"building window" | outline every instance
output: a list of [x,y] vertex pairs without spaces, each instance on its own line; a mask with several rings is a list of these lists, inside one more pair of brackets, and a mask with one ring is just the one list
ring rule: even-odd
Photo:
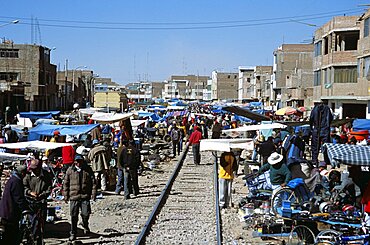
[[318,41],[320,42],[315,43],[314,48],[314,56],[316,57],[321,55],[322,53],[322,41]]
[[368,80],[370,80],[370,56],[369,56],[365,58],[364,57],[363,62],[364,66],[363,73],[363,77],[367,77]]
[[324,37],[324,55],[328,54],[329,50],[329,44],[330,46],[329,41],[328,37]]
[[329,68],[327,69],[322,70],[322,76],[324,84],[330,84],[331,82],[331,69]]
[[364,37],[365,37],[369,36],[370,28],[370,18],[366,18],[368,19],[365,19],[364,24]]
[[335,67],[334,70],[334,83],[357,83],[357,71],[356,67]]
[[314,86],[318,86],[321,85],[321,70],[317,70],[319,71],[315,71],[314,74]]
[[0,49],[0,57],[3,58],[19,58],[19,49]]
[[0,72],[0,80],[11,81],[18,81],[18,73],[12,73]]

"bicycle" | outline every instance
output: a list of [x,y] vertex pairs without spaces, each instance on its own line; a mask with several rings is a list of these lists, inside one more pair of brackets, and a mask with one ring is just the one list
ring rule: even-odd
[[51,172],[53,176],[52,183],[52,189],[50,194],[50,198],[54,201],[59,201],[63,199],[64,198],[60,198],[63,197],[63,186],[64,174],[61,168],[54,168],[51,166],[49,166],[50,172]]
[[357,244],[361,244],[368,245],[370,244],[370,234],[361,234],[351,235],[347,236],[340,232],[333,230],[329,229],[331,230],[326,230],[319,233],[316,238],[314,244],[321,245],[327,244],[334,245]]
[[282,209],[284,201],[289,203],[292,210],[310,210],[311,206],[310,199],[313,194],[309,192],[308,188],[306,187],[304,181],[300,177],[296,179],[292,180],[284,187],[282,187],[273,192],[271,200],[271,205],[274,216],[282,216]]
[[37,200],[31,197],[26,196],[26,199],[29,204],[29,209],[22,212],[22,217],[20,223],[21,244],[33,245],[35,244],[40,245],[44,245],[43,233],[44,235],[44,219],[43,208],[45,208],[46,201],[45,199]]
[[304,225],[298,225],[294,227],[291,232],[288,239],[288,244],[312,244],[315,242],[315,235],[313,231],[311,229]]

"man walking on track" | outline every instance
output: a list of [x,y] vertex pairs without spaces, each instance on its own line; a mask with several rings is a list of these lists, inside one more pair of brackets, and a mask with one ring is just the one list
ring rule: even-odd
[[202,139],[202,135],[201,130],[198,126],[194,126],[194,131],[191,135],[189,139],[189,144],[192,145],[192,150],[193,154],[194,164],[199,165],[201,160],[200,151],[200,140]]

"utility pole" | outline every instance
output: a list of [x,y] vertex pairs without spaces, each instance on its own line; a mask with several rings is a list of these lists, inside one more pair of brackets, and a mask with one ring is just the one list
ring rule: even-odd
[[65,84],[64,99],[64,111],[66,111],[67,107],[67,89],[68,73],[68,59],[66,59],[65,62]]

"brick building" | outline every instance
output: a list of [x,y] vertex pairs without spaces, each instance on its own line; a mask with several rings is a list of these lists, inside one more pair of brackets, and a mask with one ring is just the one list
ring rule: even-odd
[[62,110],[71,110],[74,103],[78,103],[81,107],[85,107],[87,103],[92,104],[93,98],[93,90],[94,83],[96,78],[92,70],[68,70],[66,71],[58,71],[57,76],[57,83],[59,88],[58,95],[58,107]]
[[56,66],[50,63],[50,49],[46,47],[38,45],[19,44],[15,44],[11,41],[3,41],[0,45],[0,110],[3,110],[6,106],[10,106],[12,110],[26,111],[33,110],[52,110],[56,109],[58,87],[56,83]]
[[227,73],[215,71],[213,71],[212,74],[212,100],[224,100],[237,101],[238,99],[238,94],[239,74],[237,73]]
[[273,91],[272,96],[275,104],[279,104],[279,107],[290,106],[298,107],[299,106],[304,106],[308,107],[313,106],[313,101],[312,97],[313,93],[313,62],[314,48],[313,44],[284,44],[274,51],[274,56],[272,82]]

